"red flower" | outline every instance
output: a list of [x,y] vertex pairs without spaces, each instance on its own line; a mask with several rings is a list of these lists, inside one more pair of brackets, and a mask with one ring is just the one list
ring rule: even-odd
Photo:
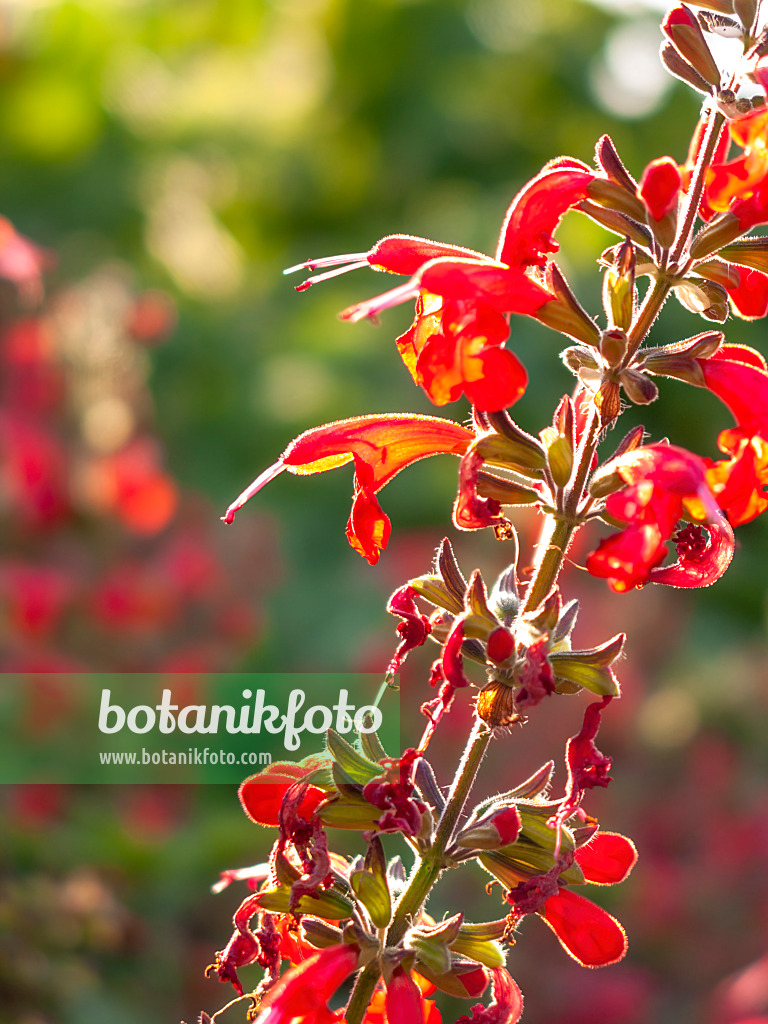
[[653,219],[660,220],[670,212],[676,208],[681,191],[683,179],[677,163],[669,157],[662,157],[650,162],[643,172],[638,188],[638,195],[642,200]]
[[450,421],[431,416],[398,414],[364,416],[331,423],[307,431],[291,442],[279,460],[258,477],[229,507],[223,519],[230,524],[236,513],[252,496],[285,469],[302,476],[327,471],[355,460],[355,497],[346,533],[350,544],[373,565],[389,539],[389,520],[378,505],[375,494],[403,468],[425,457],[443,453],[463,454],[474,437],[473,432]]
[[[512,914],[538,913],[553,931],[567,953],[583,966],[592,967],[606,966],[622,959],[627,950],[627,936],[621,924],[605,910],[559,883],[560,866],[556,866],[553,871],[521,883],[509,892],[508,899],[513,907]],[[619,883],[628,876],[637,859],[637,852],[632,842],[624,836],[607,832],[598,832],[587,844],[576,851],[575,856],[587,882],[606,885]]]
[[725,345],[711,358],[698,360],[707,386],[729,408],[737,423],[736,427],[720,432],[717,446],[731,458],[711,464],[707,471],[707,481],[720,507],[725,510],[730,523],[735,526],[748,522],[768,508],[768,496],[764,493],[768,480],[768,372],[762,356],[746,346]]
[[515,1024],[519,1020],[523,1010],[523,997],[516,983],[503,967],[488,969],[492,984],[493,1000],[487,1008],[480,1004],[473,1006],[471,1016],[463,1015],[457,1020],[455,1024]]
[[327,1009],[327,1002],[342,983],[358,966],[359,949],[353,945],[336,945],[321,950],[286,971],[262,999],[260,1012],[254,1024],[324,1024],[339,1019]]
[[[606,511],[612,516],[628,524],[624,530],[605,539],[587,559],[587,569],[593,575],[606,578],[613,592],[622,593],[650,581],[688,587],[709,585],[722,575],[730,562],[734,544],[732,532],[721,514],[708,486],[705,461],[682,448],[665,444],[638,447],[608,464],[628,486],[609,495],[606,501]],[[672,538],[675,527],[686,507],[705,520],[709,533],[708,544],[691,545],[690,531],[684,536],[687,543],[678,549],[678,562],[667,567],[659,567],[667,552],[666,542]]]
[[[416,972],[409,976],[399,968],[393,973],[393,980],[386,989],[379,986],[374,993],[361,1024],[387,1024],[391,1021],[418,1024],[441,1024],[442,1017],[433,1000],[425,998],[434,992],[436,987]],[[415,994],[412,989],[405,993],[406,986],[400,978],[400,972],[415,986],[419,994],[419,1003],[415,1003]],[[409,1016],[403,1014],[402,1010],[407,1007],[408,998],[413,1000],[410,1006],[414,1013]],[[391,1013],[388,1005],[391,997],[393,1001],[394,1007]],[[393,985],[397,988],[392,996],[389,995]]]
[[354,305],[340,314],[344,320],[357,321],[416,298],[416,316],[412,328],[397,340],[398,349],[412,377],[438,406],[457,400],[463,394],[480,409],[495,412],[519,400],[527,384],[527,373],[514,355],[502,347],[509,333],[508,313],[534,315],[555,297],[527,271],[528,267],[546,265],[548,254],[558,250],[552,234],[565,212],[584,199],[594,173],[576,161],[563,159],[549,163],[512,201],[503,224],[495,258],[463,248],[404,235],[388,236],[377,243],[369,252],[311,261],[289,270],[345,264],[298,285],[299,290],[343,272],[368,265],[378,270],[410,275],[410,280],[368,301]]
[[734,313],[742,319],[747,320],[763,319],[768,312],[768,275],[755,269],[738,266],[739,281],[738,285],[725,285]]
[[707,173],[707,184],[704,195],[705,203],[716,212],[730,212],[737,220],[742,233],[768,221],[768,150],[765,144],[765,139],[768,132],[768,109],[759,108],[731,122],[729,127],[731,139],[743,149],[743,154],[735,160],[713,165]]
[[[317,769],[326,766],[328,760],[319,755],[311,755],[298,763],[276,761],[270,764],[264,770],[249,777],[239,786],[238,795],[243,809],[249,818],[257,824],[275,827],[279,825],[279,814],[283,799],[289,788]],[[325,798],[324,791],[315,786],[310,785],[298,809],[298,814],[306,820],[311,818],[316,808]]]
[[41,276],[43,271],[55,265],[55,256],[49,251],[42,249],[17,232],[11,223],[5,217],[0,217],[0,276],[14,283],[18,288],[23,299],[28,302],[38,302],[42,297],[42,285]]

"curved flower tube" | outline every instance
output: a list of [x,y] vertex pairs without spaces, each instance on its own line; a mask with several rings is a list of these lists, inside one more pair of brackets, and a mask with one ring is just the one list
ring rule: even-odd
[[268,483],[285,470],[298,475],[309,475],[333,469],[352,461],[355,465],[353,506],[346,530],[350,545],[372,564],[376,563],[389,538],[390,524],[374,495],[403,468],[431,455],[446,453],[462,455],[475,436],[473,432],[451,421],[426,415],[385,414],[363,416],[335,422],[308,430],[290,443],[279,460],[262,473],[229,507],[222,518],[225,523],[233,522],[236,512]]
[[516,356],[503,347],[509,333],[508,313],[534,315],[556,296],[528,273],[528,267],[545,266],[549,254],[558,250],[553,233],[564,213],[584,199],[595,174],[578,161],[562,158],[546,165],[517,195],[506,212],[494,258],[471,250],[406,235],[386,236],[367,252],[308,261],[287,271],[335,267],[300,284],[298,290],[353,269],[370,266],[377,270],[410,275],[410,280],[371,299],[343,310],[341,318],[352,322],[375,317],[385,309],[416,299],[416,315],[412,327],[397,340],[398,350],[414,380],[437,406],[457,400],[463,394],[482,411],[498,411],[518,401],[527,386],[527,374]]
[[[640,447],[614,460],[607,466],[615,471],[627,486],[609,495],[606,501],[606,510],[612,516],[628,524],[624,530],[605,539],[587,559],[586,568],[593,575],[607,579],[609,587],[618,594],[650,582],[686,587],[708,586],[721,576],[730,563],[734,547],[732,530],[721,513],[707,482],[707,468],[704,460],[682,448],[665,444]],[[667,553],[667,545],[686,506],[704,521],[710,532],[708,541],[684,532],[678,550],[678,560],[673,566],[658,568]]]

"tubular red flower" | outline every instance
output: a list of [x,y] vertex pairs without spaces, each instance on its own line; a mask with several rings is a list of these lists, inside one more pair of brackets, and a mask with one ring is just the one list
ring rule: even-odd
[[397,1022],[418,1021],[423,1018],[421,990],[409,973],[401,967],[397,967],[394,971],[390,980],[386,987],[386,1016],[388,1021]]
[[527,374],[515,356],[502,347],[509,333],[508,313],[534,315],[556,296],[526,271],[528,267],[546,265],[548,254],[558,250],[552,235],[564,213],[587,197],[587,187],[595,176],[584,164],[564,158],[548,164],[513,200],[505,216],[495,258],[467,249],[406,235],[387,236],[366,253],[312,260],[289,270],[335,268],[306,280],[298,290],[349,270],[369,265],[379,270],[411,275],[408,281],[343,311],[340,318],[353,322],[378,316],[385,309],[416,298],[416,315],[413,326],[396,344],[412,377],[436,405],[455,401],[463,394],[479,409],[496,412],[516,402],[525,390]]
[[[705,462],[694,454],[672,445],[660,444],[640,447],[619,457],[610,464],[628,486],[608,496],[605,509],[613,516],[627,523],[626,529],[602,541],[597,549],[587,559],[587,570],[594,575],[606,578],[613,592],[622,593],[649,582],[685,587],[709,585],[722,575],[730,562],[734,544],[732,531],[721,514],[707,482]],[[678,552],[678,560],[673,566],[658,568],[667,552],[666,542],[673,536],[674,529],[686,506],[703,519],[710,532],[710,544],[694,553],[688,545]]]
[[265,995],[261,1003],[261,1011],[253,1024],[292,1024],[316,1022],[333,1018],[324,1014],[327,1002],[342,983],[357,967],[359,956],[359,949],[353,945],[338,945],[323,949],[288,970]]
[[730,212],[737,218],[742,232],[768,221],[768,151],[765,140],[768,129],[768,111],[763,107],[731,122],[729,127],[731,139],[743,149],[743,154],[734,160],[713,165],[707,173],[707,183],[704,195],[704,203],[715,212]]
[[707,470],[707,480],[720,507],[724,509],[732,526],[740,525],[750,521],[768,508],[768,498],[764,492],[768,481],[768,373],[762,356],[754,350],[744,346],[725,345],[711,358],[698,360],[707,386],[730,410],[736,421],[736,427],[719,433],[718,446],[730,459],[712,463]]
[[742,267],[738,267],[739,277],[739,284],[731,286],[725,285],[732,308],[736,315],[745,320],[751,320],[762,319],[768,312],[768,275],[754,269]]
[[464,1015],[457,1020],[455,1024],[515,1024],[520,1019],[523,1009],[523,998],[519,988],[505,968],[490,968],[487,972],[491,980],[493,998],[488,1007],[478,1004],[473,1007],[470,1015]]
[[559,246],[552,236],[564,214],[586,198],[588,185],[594,180],[595,174],[581,162],[568,158],[560,158],[547,163],[542,171],[523,188],[513,200],[503,222],[496,257],[499,262],[514,266],[544,265],[549,254],[558,251]]
[[592,837],[588,843],[578,849],[575,854],[575,859],[581,868],[588,883],[608,885],[620,883],[628,877],[637,860],[637,851],[631,840],[624,836],[616,833],[599,831]]
[[[238,797],[247,816],[257,824],[268,826],[278,826],[280,809],[285,795],[290,787],[301,781],[315,770],[327,764],[327,759],[317,755],[312,755],[297,763],[275,761],[261,771],[245,779],[238,789]],[[317,787],[309,785],[297,811],[304,819],[309,820],[317,807],[325,798],[325,793]]]
[[424,415],[388,414],[364,416],[335,422],[308,430],[290,443],[279,460],[265,471],[229,506],[223,520],[231,524],[237,511],[254,495],[284,470],[302,476],[328,471],[354,460],[355,466],[355,496],[351,515],[347,525],[347,536],[351,545],[373,565],[377,560],[380,552],[386,546],[390,532],[389,521],[374,498],[375,493],[405,467],[428,456],[445,453],[462,455],[476,435],[452,421]]
[[[627,948],[627,936],[621,924],[611,915],[588,899],[568,889],[558,877],[562,867],[556,865],[550,873],[529,879],[514,888],[508,895],[514,914],[537,913],[548,924],[568,954],[583,966],[593,967],[607,966],[623,958]],[[586,845],[576,851],[575,857],[588,883],[606,885],[619,883],[627,878],[637,859],[637,852],[632,841],[619,834],[597,832]]]
[[645,205],[654,220],[660,220],[676,207],[680,195],[682,184],[682,175],[676,162],[671,157],[661,157],[648,164],[643,172],[638,188],[638,195]]

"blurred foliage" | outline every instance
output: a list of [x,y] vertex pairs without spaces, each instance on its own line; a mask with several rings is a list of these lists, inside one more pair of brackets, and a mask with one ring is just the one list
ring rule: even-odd
[[[0,0],[0,209],[22,233],[59,254],[48,284],[53,293],[116,262],[128,265],[140,285],[170,292],[179,310],[177,331],[150,359],[155,421],[173,477],[221,509],[302,430],[321,422],[371,411],[434,411],[400,366],[391,341],[409,322],[408,310],[390,311],[381,326],[339,324],[335,312],[381,288],[365,271],[297,296],[280,270],[310,256],[365,249],[382,234],[403,231],[490,251],[510,197],[551,157],[564,152],[589,162],[596,138],[608,131],[634,174],[658,154],[683,159],[698,109],[683,85],[663,82],[653,53],[659,37],[655,11],[639,3],[615,11],[575,0],[223,0]],[[572,574],[571,584],[587,594],[578,639],[604,639],[611,623],[630,632],[623,719],[602,745],[616,757],[605,821],[647,840],[660,872],[644,876],[618,911],[633,938],[633,963],[598,975],[575,972],[547,934],[518,977],[530,998],[525,1020],[611,1021],[701,1021],[714,982],[764,952],[765,885],[751,905],[744,891],[728,895],[765,846],[763,723],[765,587],[766,522],[759,520],[738,532],[741,549],[726,577],[707,593],[615,597]],[[93,790],[53,794],[9,791],[0,866],[12,869],[0,893],[0,922],[24,937],[2,960],[0,1020],[21,1024],[161,1023],[225,1001],[214,982],[200,982],[200,971],[226,939],[234,900],[205,893],[219,869],[262,858],[267,846],[238,812],[233,793]],[[279,670],[379,669],[391,652],[391,623],[382,608],[389,591],[428,565],[455,490],[455,463],[439,459],[406,472],[383,495],[395,536],[376,571],[350,551],[343,536],[352,474],[276,481],[237,520],[255,516],[280,539],[282,570],[257,548],[237,566],[266,606],[258,643],[244,659],[244,668]],[[668,381],[656,406],[625,418],[708,456],[728,415],[710,396]],[[557,360],[555,335],[520,318],[513,339],[533,382],[515,412],[524,428],[537,432],[571,380]],[[564,269],[587,309],[600,308],[595,259],[614,238],[575,214],[560,230]],[[489,579],[502,567],[505,552],[476,537],[460,537],[457,548],[466,568],[479,564]],[[653,336],[674,341],[707,327],[670,302]],[[711,846],[712,830],[738,811],[747,822],[736,845]],[[728,339],[763,347],[761,326],[729,323]],[[578,720],[578,708],[563,713],[562,740]],[[681,801],[694,820],[674,818]],[[414,659],[413,687],[424,686]],[[543,978],[549,994],[536,1009]]]

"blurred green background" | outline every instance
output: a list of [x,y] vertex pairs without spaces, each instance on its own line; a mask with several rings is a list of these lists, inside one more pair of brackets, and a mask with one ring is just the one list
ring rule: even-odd
[[[429,566],[455,491],[455,464],[446,458],[411,468],[386,488],[381,502],[393,521],[393,541],[375,570],[350,551],[344,537],[352,473],[276,480],[226,529],[216,521],[231,499],[300,432],[319,423],[372,411],[434,411],[400,365],[392,341],[410,322],[409,309],[390,310],[380,326],[340,324],[336,311],[383,288],[382,280],[362,271],[297,295],[281,269],[309,257],[364,250],[385,233],[408,232],[491,252],[509,199],[548,158],[565,153],[590,162],[596,140],[607,131],[634,175],[659,154],[684,159],[698,107],[692,92],[664,75],[658,63],[659,5],[541,0],[0,0],[0,210],[26,237],[58,254],[47,280],[47,321],[62,339],[96,337],[107,297],[153,296],[165,318],[162,344],[141,345],[128,398],[119,371],[109,385],[162,448],[164,472],[177,483],[179,508],[187,549],[171,562],[165,533],[133,537],[83,511],[39,538],[6,515],[5,562],[57,566],[70,580],[89,577],[101,603],[73,605],[52,634],[28,629],[20,657],[11,584],[3,584],[4,667],[34,672],[44,668],[307,671],[380,671],[392,652],[394,622],[382,610],[389,592]],[[565,581],[566,594],[585,598],[576,640],[584,647],[627,629],[629,659],[619,668],[626,692],[599,744],[614,756],[615,785],[591,804],[606,826],[635,836],[642,856],[633,881],[605,898],[630,932],[631,959],[603,972],[580,972],[532,921],[509,961],[528,999],[527,1022],[734,1022],[768,1010],[768,983],[758,969],[768,934],[765,609],[766,522],[741,528],[735,563],[717,586],[700,593],[646,591],[617,599],[575,570]],[[0,844],[0,1018],[3,1024],[84,1024],[189,1020],[229,998],[201,972],[225,943],[239,894],[208,895],[219,870],[261,860],[268,847],[226,788],[5,790],[6,826]],[[711,457],[729,414],[709,396],[671,380],[656,405],[624,419]],[[532,380],[514,415],[529,432],[542,429],[571,380],[557,358],[558,338],[541,325],[517,319],[512,341]],[[578,729],[583,701],[538,710],[545,722],[497,751],[498,770],[521,780]],[[562,267],[587,310],[599,310],[598,256],[615,238],[574,214],[561,227]],[[142,606],[130,621],[97,581],[141,559]],[[104,454],[73,400],[54,425],[81,462]],[[455,543],[465,571],[479,565],[488,581],[504,566],[505,551],[487,538],[463,535]],[[651,337],[660,344],[705,330],[708,324],[670,303]],[[757,962],[759,1002],[741,1013],[723,979]],[[457,875],[446,883],[445,909],[477,900],[477,915],[497,914],[474,876],[471,890]],[[175,572],[211,549],[210,567],[159,607],[154,602]],[[413,729],[432,650],[412,659],[402,703],[412,688]],[[729,323],[728,338],[767,350],[763,324]],[[65,344],[68,395],[87,374],[87,344],[76,358]]]

